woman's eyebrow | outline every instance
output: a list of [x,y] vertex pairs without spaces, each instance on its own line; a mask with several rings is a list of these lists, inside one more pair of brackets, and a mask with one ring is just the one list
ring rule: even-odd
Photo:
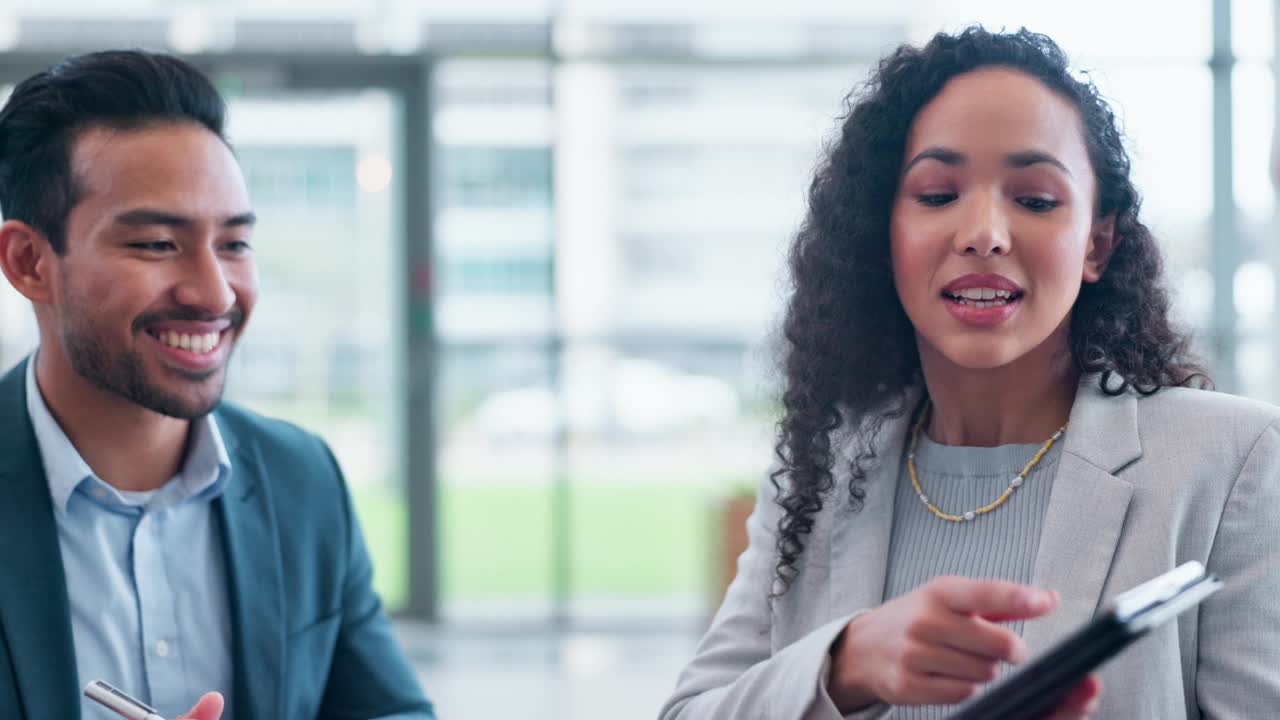
[[1005,159],[1006,165],[1012,168],[1018,169],[1041,163],[1047,163],[1057,168],[1069,177],[1073,175],[1064,164],[1050,153],[1036,150],[1029,150],[1007,155]]
[[[1016,170],[1040,163],[1047,163],[1054,166],[1071,178],[1072,174],[1064,164],[1050,153],[1038,150],[1026,150],[1005,155],[1005,165]],[[967,162],[967,158],[964,154],[950,148],[935,146],[926,149],[917,154],[903,169],[904,174],[921,161],[932,159],[953,166],[962,166]]]
[[926,149],[920,152],[905,165],[902,171],[904,174],[917,164],[924,160],[931,159],[937,160],[945,164],[950,165],[957,166],[965,164],[966,158],[963,154],[955,150],[943,147],[935,146]]

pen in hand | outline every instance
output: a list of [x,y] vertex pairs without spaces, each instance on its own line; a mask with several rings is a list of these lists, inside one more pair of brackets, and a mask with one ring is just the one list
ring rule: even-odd
[[[165,720],[155,709],[98,679],[85,686],[84,694],[120,715],[131,720]],[[207,692],[187,714],[181,716],[176,720],[220,720],[224,707],[223,697],[217,692]]]
[[84,694],[95,701],[129,720],[165,720],[155,709],[130,696],[101,680],[96,680],[87,684],[84,689]]

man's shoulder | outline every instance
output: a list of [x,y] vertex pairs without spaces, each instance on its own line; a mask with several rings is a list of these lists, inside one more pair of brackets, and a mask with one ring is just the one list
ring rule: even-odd
[[279,462],[308,464],[312,463],[333,464],[333,457],[326,443],[317,435],[289,421],[263,415],[235,403],[224,402],[212,413],[230,453],[245,449],[255,449],[263,461],[269,464]]
[[25,390],[27,359],[23,358],[15,364],[0,372],[0,415],[9,415],[13,413],[26,413]]
[[300,440],[304,438],[315,439],[315,435],[293,422],[265,415],[233,402],[223,400],[213,412],[221,429],[226,427],[238,432],[251,432],[258,435],[277,436],[283,439]]
[[332,532],[333,528],[344,526],[350,509],[343,475],[332,452],[319,436],[285,420],[269,417],[233,403],[224,402],[214,411],[214,418],[232,462],[232,482],[239,488],[255,485],[269,496],[278,510],[275,517],[278,531],[291,544],[300,542],[317,548],[328,545],[327,537],[338,543],[346,535]]

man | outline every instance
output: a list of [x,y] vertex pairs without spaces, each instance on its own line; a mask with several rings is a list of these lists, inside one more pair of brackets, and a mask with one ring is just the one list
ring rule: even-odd
[[371,566],[340,470],[324,442],[296,428],[221,402],[228,359],[254,308],[258,290],[250,236],[254,221],[240,169],[223,135],[225,104],[203,74],[176,58],[141,52],[103,52],[73,58],[18,85],[0,114],[0,265],[9,283],[33,303],[39,328],[40,348],[0,380],[0,678],[0,718],[116,718],[80,695],[82,685],[100,678],[174,718],[186,709],[191,720],[312,718],[432,718],[432,714],[371,587]]

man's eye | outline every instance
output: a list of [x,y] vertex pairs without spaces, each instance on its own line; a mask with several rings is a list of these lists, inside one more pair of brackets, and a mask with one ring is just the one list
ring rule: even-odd
[[927,194],[922,194],[917,196],[917,200],[923,205],[930,207],[939,207],[947,204],[956,198],[955,193],[931,193]]
[[252,247],[249,242],[240,240],[230,241],[224,244],[225,249],[235,254],[241,254],[246,253],[252,250]]
[[129,243],[128,247],[141,250],[153,252],[159,252],[168,251],[176,246],[170,241],[145,241],[143,242],[137,242]]

